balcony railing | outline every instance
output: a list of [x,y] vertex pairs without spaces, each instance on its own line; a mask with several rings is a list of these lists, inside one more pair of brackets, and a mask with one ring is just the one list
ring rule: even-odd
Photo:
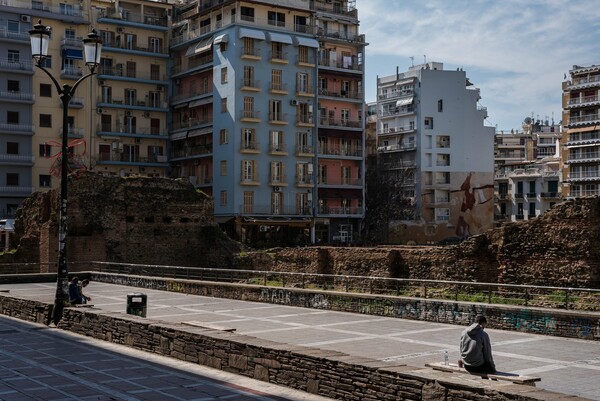
[[326,127],[339,127],[358,128],[362,128],[362,121],[337,118],[320,118],[320,125]]
[[240,113],[240,115],[242,119],[259,120],[260,118],[260,113],[259,111],[251,110],[241,110]]
[[339,31],[335,30],[326,30],[322,28],[317,28],[317,35],[320,36],[335,39],[339,39],[353,42],[364,43],[365,41],[365,34],[358,34],[350,32]]
[[167,163],[167,157],[162,155],[139,156],[139,155],[123,153],[124,154],[119,154],[112,152],[102,152],[97,154],[97,160],[100,162],[114,162],[137,163]]
[[8,39],[17,41],[28,42],[30,41],[30,35],[26,32],[14,32],[10,31],[3,27],[4,28],[0,28],[0,38],[4,39]]
[[155,45],[141,46],[136,44],[130,43],[119,43],[115,41],[110,41],[103,43],[103,50],[118,49],[137,51],[156,54],[160,54],[167,55],[169,51],[168,47]]
[[278,143],[276,144],[272,143],[270,144],[269,145],[269,152],[272,153],[287,153],[287,145],[284,143]]
[[99,18],[108,18],[113,19],[144,24],[153,26],[157,26],[166,27],[167,25],[168,19],[166,15],[162,16],[158,16],[150,14],[145,14],[135,13],[125,9],[117,9],[113,7],[107,9],[105,14],[100,16]]
[[590,170],[588,171],[571,171],[569,174],[569,179],[599,179],[600,177],[600,170]]
[[572,83],[571,86],[575,86],[587,84],[600,82],[600,75],[596,75],[592,76],[578,78],[575,78]]
[[25,71],[32,72],[33,70],[33,64],[31,61],[10,59],[6,58],[0,58],[0,68],[4,69],[21,71]]
[[288,84],[286,83],[277,83],[271,82],[269,87],[270,91],[275,92],[282,92],[288,93]]
[[188,147],[184,149],[174,149],[172,152],[172,158],[182,158],[195,156],[212,154],[213,150],[213,146],[211,142],[210,144],[199,145]]
[[210,94],[213,92],[212,87],[207,87],[209,88],[204,88],[194,91],[188,91],[176,94],[171,97],[171,103],[176,102],[184,99],[188,99],[205,95]]
[[298,96],[314,95],[315,91],[312,85],[308,84],[304,84],[306,85],[297,85],[296,92]]
[[570,192],[570,196],[573,197],[594,196],[600,196],[600,188],[596,189],[584,190],[573,190]]
[[81,37],[69,37],[63,36],[61,40],[60,45],[63,46],[80,49],[83,49],[83,41],[82,43],[83,38]]
[[385,129],[378,133],[380,135],[385,135],[402,133],[414,131],[416,128],[416,124],[410,124],[408,125],[392,127],[388,127],[387,130]]
[[256,91],[260,90],[260,86],[261,82],[260,80],[249,79],[245,79],[241,82],[240,89],[243,90],[249,90]]
[[339,90],[335,91],[319,88],[319,95],[322,96],[332,97],[336,98],[355,99],[362,100],[364,96],[364,92],[355,91],[351,91]]
[[324,146],[318,146],[318,153],[321,155],[350,156],[348,157],[362,157],[363,153],[362,149],[358,148],[347,148],[331,146],[326,147]]
[[[84,128],[70,127],[68,129],[68,136],[71,137],[78,138],[82,138],[84,134]],[[62,137],[63,132],[63,128],[61,127],[59,131]]]
[[312,146],[308,145],[296,145],[296,155],[303,154],[309,155],[313,155],[314,153],[314,149]]
[[130,70],[126,68],[109,67],[105,66],[101,66],[99,70],[98,75],[103,76],[112,76],[134,78],[141,79],[158,81],[162,81],[166,80],[166,74],[157,74],[150,72],[145,72],[134,69]]
[[32,187],[18,186],[0,186],[0,194],[6,195],[7,194],[26,196],[31,194],[34,192],[34,188]]
[[359,64],[357,60],[353,58],[344,58],[340,57],[335,59],[323,58],[319,58],[319,66],[320,66],[357,71],[363,71],[363,64]]
[[241,145],[241,150],[243,151],[247,151],[258,152],[259,150],[259,141],[242,140]]
[[212,124],[213,120],[211,115],[201,118],[188,118],[181,121],[173,121],[173,130],[184,128],[189,128],[208,125]]
[[578,124],[591,123],[600,120],[600,115],[596,114],[589,114],[591,115],[586,115],[580,116],[570,117],[567,124],[568,126]]
[[314,125],[314,121],[312,115],[308,115],[298,114],[296,116],[296,124],[303,124],[310,125]]
[[30,164],[34,163],[36,157],[32,156],[23,155],[5,154],[0,154],[0,163],[12,163],[19,164],[21,163]]
[[35,128],[34,125],[30,124],[24,124],[4,123],[0,123],[0,131],[10,132],[21,133],[27,133],[29,134],[33,132]]
[[288,53],[284,51],[271,51],[270,58],[270,60],[281,60],[287,62],[288,58]]
[[568,157],[568,161],[586,160],[591,159],[595,159],[600,158],[600,152],[584,152],[586,153],[570,154]]
[[553,198],[555,199],[563,197],[561,196],[563,195],[557,192],[542,192],[541,195],[542,198]]
[[283,215],[306,216],[311,216],[311,209],[307,207],[286,206],[264,205],[239,205],[239,213],[243,214],[260,215]]
[[79,79],[82,75],[83,77],[83,71],[81,68],[73,67],[68,67],[70,68],[65,68],[61,69],[60,75],[62,78]]
[[314,179],[312,175],[306,174],[295,175],[295,181],[296,185],[302,186],[303,185],[313,185],[314,183]]
[[259,58],[261,57],[261,53],[260,48],[256,47],[243,47],[241,50],[241,57],[246,57]]
[[583,97],[571,98],[568,103],[568,105],[575,105],[589,103],[598,102],[600,98],[596,95],[592,96],[587,96]]
[[20,92],[12,91],[0,91],[0,98],[4,100],[10,100],[22,102],[32,102],[35,100],[35,96],[33,94],[29,93]]
[[392,99],[400,97],[414,96],[414,90],[410,89],[404,89],[406,90],[389,91],[386,93],[379,94],[378,97],[379,100],[385,100]]
[[269,185],[281,185],[286,183],[287,181],[287,175],[285,174],[271,174],[269,180]]
[[356,179],[346,178],[348,179],[337,177],[338,178],[324,177],[319,177],[318,182],[319,185],[340,186],[362,186],[363,182],[362,179]]
[[355,7],[351,7],[349,3],[345,3],[349,6],[347,7],[342,5],[338,3],[333,5],[331,1],[316,0],[313,7],[315,11],[337,14],[350,17],[357,18],[357,10]]
[[272,123],[276,123],[280,124],[284,123],[287,124],[287,113],[271,113],[273,112],[269,113],[269,122]]
[[318,213],[324,215],[360,215],[363,213],[363,209],[360,207],[340,207],[318,206]]

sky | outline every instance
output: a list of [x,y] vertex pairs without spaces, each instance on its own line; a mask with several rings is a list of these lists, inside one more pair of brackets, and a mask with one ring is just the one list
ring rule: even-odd
[[463,69],[472,83],[481,90],[480,104],[489,110],[485,125],[501,130],[520,129],[525,117],[560,122],[561,116],[562,81],[573,65],[600,65],[600,2],[587,0],[356,0],[360,24],[360,32],[366,35],[366,102],[376,101],[376,78],[395,74],[397,65],[402,73],[411,66],[413,56],[415,65],[433,61],[443,63],[446,70]]

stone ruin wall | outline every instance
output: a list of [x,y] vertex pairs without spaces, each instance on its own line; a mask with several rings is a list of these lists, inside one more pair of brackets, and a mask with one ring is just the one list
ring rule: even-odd
[[[582,287],[600,287],[600,197],[567,200],[535,219],[505,225],[469,239],[458,245],[446,246],[383,246],[366,248],[350,247],[313,247],[272,249],[265,252],[240,253],[242,247],[225,236],[213,222],[213,201],[187,183],[166,179],[106,177],[88,173],[77,179],[70,179],[69,206],[69,261],[109,261],[146,264],[194,266],[332,274],[509,283]],[[46,193],[36,193],[25,202],[16,220],[16,238],[20,244],[16,253],[0,257],[0,263],[23,262],[56,262],[58,245],[57,190]]]

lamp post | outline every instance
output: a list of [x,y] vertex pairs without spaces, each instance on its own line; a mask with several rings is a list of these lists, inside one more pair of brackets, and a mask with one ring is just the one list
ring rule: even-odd
[[60,96],[63,108],[63,122],[61,156],[60,218],[59,223],[59,253],[57,275],[57,285],[54,306],[52,310],[52,320],[56,325],[62,317],[64,306],[69,301],[68,286],[67,245],[67,210],[68,188],[68,134],[69,130],[68,119],[69,103],[76,89],[81,82],[94,74],[100,62],[102,42],[98,34],[93,29],[83,41],[85,62],[90,72],[77,80],[73,86],[66,84],[61,85],[42,64],[48,56],[48,47],[51,34],[51,28],[43,25],[40,19],[33,29],[29,31],[31,42],[32,57],[36,66],[49,76],[54,84]]

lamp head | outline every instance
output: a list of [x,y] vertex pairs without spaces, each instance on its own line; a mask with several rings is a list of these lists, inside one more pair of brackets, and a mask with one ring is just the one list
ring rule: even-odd
[[95,70],[99,65],[101,58],[102,43],[103,43],[100,37],[93,28],[92,31],[88,34],[86,39],[83,39],[84,48],[84,52],[85,62],[88,67],[93,74]]
[[31,44],[32,57],[38,66],[48,55],[48,46],[51,33],[51,28],[43,25],[41,19],[40,19],[33,29],[29,31]]

